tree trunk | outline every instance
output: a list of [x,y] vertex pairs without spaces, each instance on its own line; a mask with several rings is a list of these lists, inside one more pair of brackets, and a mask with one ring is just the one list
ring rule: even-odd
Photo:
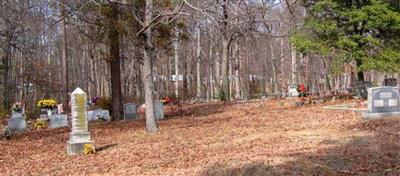
[[291,84],[293,85],[297,84],[297,53],[292,43],[291,46]]
[[179,97],[179,35],[178,31],[175,32],[174,49],[175,65],[175,95],[178,99]]
[[212,101],[214,98],[214,82],[213,65],[213,57],[212,59],[213,53],[213,48],[212,44],[210,44],[209,57],[210,58],[209,61],[209,79],[210,93],[210,97]]
[[11,43],[13,36],[12,32],[10,32],[8,37],[9,39],[7,40],[9,40],[7,44],[5,54],[2,59],[3,71],[3,96],[3,100],[2,105],[3,103],[3,108],[8,109],[10,109],[10,102],[9,79],[10,65],[11,53]]
[[324,69],[324,77],[325,91],[330,90],[331,90],[331,85],[328,73],[329,73],[329,72],[326,62],[322,56],[322,58]]
[[214,66],[215,72],[215,83],[216,81],[214,88],[215,86],[214,94],[219,95],[220,95],[221,91],[220,88],[221,90],[221,86],[220,69],[220,64],[219,51],[216,51],[215,62]]
[[222,74],[221,72],[222,80],[222,88],[220,93],[222,94],[221,96],[225,98],[226,101],[230,101],[229,82],[229,41],[228,41],[229,39],[224,38],[223,41],[223,48],[222,67]]
[[110,22],[109,27],[109,42],[110,56],[109,63],[111,75],[111,82],[112,110],[112,120],[120,120],[121,118],[122,110],[122,103],[121,80],[121,71],[120,64],[119,37],[119,33],[117,28],[116,28],[118,21],[118,7],[116,3],[111,3],[110,6],[111,6],[111,10],[109,18]]
[[197,100],[200,100],[202,95],[201,94],[201,81],[202,83],[201,76],[201,66],[200,68],[201,60],[200,58],[201,54],[201,41],[200,36],[201,38],[201,32],[199,24],[197,26],[197,45],[196,62],[196,79],[197,77],[196,96]]
[[[263,65],[263,74],[264,88],[264,92],[266,95],[270,92],[268,92],[269,88],[269,84],[268,69],[267,70],[268,62],[268,54],[266,50],[265,54],[265,58],[262,60],[264,60]],[[248,51],[247,53],[247,47],[246,50],[246,57],[247,55]]]
[[236,93],[235,95],[235,99],[237,99],[237,100],[241,98],[240,83],[240,66],[241,68],[240,61],[240,57],[239,50],[237,42],[235,46],[236,52],[235,51],[236,56],[234,56],[235,58],[235,67],[234,65],[235,71],[235,89]]
[[185,59],[183,61],[183,86],[182,84],[183,88],[183,99],[188,100],[189,100],[188,85],[188,71],[187,56],[186,57],[187,59]]
[[223,27],[223,39],[222,43],[223,47],[222,70],[222,87],[221,96],[225,98],[223,99],[226,101],[230,101],[229,82],[229,55],[230,39],[229,28],[228,17],[229,19],[228,13],[227,0],[223,0],[222,8],[223,12],[223,23],[222,21]]
[[278,75],[277,71],[276,60],[273,48],[272,41],[270,41],[269,44],[271,56],[272,64],[273,79],[274,91],[275,94],[278,94],[277,96],[279,96],[278,92],[279,88],[278,85],[277,81],[278,83]]
[[358,81],[365,81],[364,75],[363,71],[361,71],[359,70],[362,64],[362,61],[360,60],[356,60],[357,72]]
[[[154,49],[152,45],[152,30],[150,26],[141,37],[145,40],[144,60],[143,71],[143,77],[145,97],[146,119],[146,128],[147,132],[152,133],[157,132],[158,128],[156,124],[153,95],[154,88],[152,68],[153,64],[154,53]],[[149,26],[152,20],[153,10],[153,0],[146,0],[145,20],[144,25]]]
[[62,68],[63,74],[62,74],[64,78],[62,79],[63,81],[63,106],[65,111],[68,111],[70,107],[69,106],[69,98],[68,91],[69,93],[69,88],[68,84],[69,84],[68,64],[68,49],[67,36],[66,21],[66,17],[64,17],[66,15],[65,4],[65,0],[63,0],[61,3],[61,17],[63,17],[62,23],[61,28],[62,26]]

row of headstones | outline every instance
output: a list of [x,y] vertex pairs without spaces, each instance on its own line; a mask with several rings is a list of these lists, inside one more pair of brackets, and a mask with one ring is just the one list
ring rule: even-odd
[[[124,105],[124,120],[134,120],[138,119],[138,105],[133,103],[129,103]],[[164,119],[164,107],[162,102],[160,101],[154,101],[154,104],[155,116],[157,120],[161,120]]]
[[[25,119],[22,113],[13,112],[11,117],[8,121],[8,128],[12,131],[22,131],[26,129],[27,125]],[[58,128],[70,126],[68,124],[68,118],[66,114],[52,114],[49,118],[49,128]],[[100,121],[110,121],[111,119],[110,114],[108,110],[94,110],[87,112],[89,122]],[[138,119],[137,106],[138,105],[131,103],[124,105],[124,120],[134,120]],[[164,119],[163,103],[159,101],[155,101],[154,105],[155,111],[156,120],[160,120]]]
[[[23,114],[21,113],[13,113],[11,118],[9,119],[8,120],[8,129],[11,131],[22,131],[26,130],[27,126],[26,120]],[[57,128],[69,126],[68,125],[67,115],[65,114],[54,114],[49,117],[49,127],[52,128]]]

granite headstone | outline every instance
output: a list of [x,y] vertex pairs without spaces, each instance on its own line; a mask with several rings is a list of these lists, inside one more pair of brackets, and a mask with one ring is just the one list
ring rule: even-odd
[[155,116],[157,120],[160,120],[164,119],[164,106],[162,102],[160,101],[154,101],[154,104]]
[[352,95],[359,98],[364,99],[368,98],[368,89],[372,87],[373,86],[372,82],[366,81],[359,81],[361,82],[356,82],[351,85],[351,87],[352,87],[350,91],[351,91]]
[[9,119],[8,120],[8,127],[10,131],[23,131],[25,130],[27,126],[26,123],[25,118],[22,113],[13,113],[11,118]]
[[65,114],[54,114],[52,115],[51,115],[49,119],[50,121],[50,126],[48,127],[53,128],[57,128],[66,127],[68,126],[68,122],[67,115]]
[[124,120],[133,120],[137,119],[137,105],[133,103],[129,103],[124,105]]
[[368,111],[373,113],[378,112],[391,112],[400,111],[400,106],[399,102],[400,98],[399,92],[399,88],[393,87],[373,87],[375,88],[370,88],[368,92]]
[[368,119],[373,119],[385,117],[390,116],[400,116],[400,95],[399,88],[397,87],[393,87],[386,86],[382,87],[377,87],[369,88],[368,91],[368,110],[362,113],[362,117]]
[[88,120],[89,122],[96,121],[101,121],[99,120],[106,121],[110,121],[111,119],[110,114],[108,110],[91,110],[93,111],[88,111]]

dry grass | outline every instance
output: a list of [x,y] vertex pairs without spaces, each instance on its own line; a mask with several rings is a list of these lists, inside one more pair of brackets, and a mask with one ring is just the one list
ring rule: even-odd
[[366,122],[361,120],[358,114],[348,111],[323,110],[321,105],[301,107],[293,107],[290,100],[284,100],[284,105],[276,101],[255,102],[240,104],[221,104],[217,103],[185,106],[185,116],[171,116],[159,123],[161,131],[155,134],[147,134],[144,130],[144,121],[101,123],[91,125],[90,130],[97,147],[103,148],[96,155],[76,156],[71,157],[66,155],[66,142],[68,138],[69,129],[33,131],[15,136],[11,141],[0,141],[0,175],[81,175],[85,174],[120,175],[283,175],[346,175],[363,174],[384,175],[388,174],[396,175],[400,174],[400,139],[399,135],[400,121],[396,119],[390,119]]

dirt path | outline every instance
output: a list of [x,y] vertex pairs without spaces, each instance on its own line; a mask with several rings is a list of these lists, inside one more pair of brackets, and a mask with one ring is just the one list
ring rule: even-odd
[[288,100],[283,104],[277,101],[268,101],[239,104],[213,104],[193,105],[185,107],[186,115],[178,117],[174,116],[159,122],[161,132],[150,135],[144,132],[144,121],[130,122],[116,122],[105,124],[92,124],[90,130],[97,147],[104,148],[95,155],[70,157],[66,155],[66,142],[68,138],[69,129],[34,131],[19,135],[8,141],[0,140],[0,175],[81,175],[85,174],[120,175],[283,175],[348,175],[361,174],[396,175],[400,174],[400,120],[390,119],[366,122],[362,121],[358,114],[348,111],[324,110],[321,105],[302,107],[294,107]]

